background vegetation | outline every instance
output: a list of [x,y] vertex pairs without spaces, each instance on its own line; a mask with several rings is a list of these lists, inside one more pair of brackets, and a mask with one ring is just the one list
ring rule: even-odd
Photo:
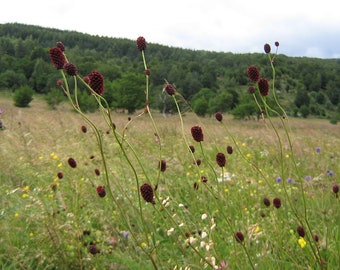
[[[63,42],[70,58],[77,64],[80,74],[86,75],[94,69],[100,70],[105,77],[106,98],[113,108],[126,110],[132,112],[144,106],[143,95],[136,95],[142,86],[140,82],[144,77],[138,77],[143,68],[139,64],[139,55],[134,41],[130,40],[87,35],[80,33],[20,24],[2,24],[0,28],[0,90],[9,89],[14,92],[17,88],[28,85],[37,93],[45,94],[48,102],[52,104],[60,99],[55,90],[56,82],[59,78],[50,64],[48,49],[59,40]],[[165,96],[161,94],[165,78],[170,82],[176,85],[177,89],[189,103],[199,116],[210,115],[217,111],[229,112],[240,118],[252,116],[256,117],[258,113],[256,107],[252,106],[251,99],[248,94],[248,82],[245,75],[247,66],[255,64],[261,67],[261,76],[266,77],[271,74],[270,68],[261,54],[239,54],[204,51],[196,51],[154,44],[148,44],[147,52],[150,59],[149,64],[152,74],[150,78],[150,100],[153,107],[165,112],[174,112],[174,104]],[[332,119],[334,123],[339,119],[340,109],[340,59],[322,59],[293,57],[278,55],[274,61],[277,68],[277,78],[276,87],[278,96],[285,107],[288,115],[305,117],[309,116]],[[83,103],[87,106],[92,110],[91,104]]]

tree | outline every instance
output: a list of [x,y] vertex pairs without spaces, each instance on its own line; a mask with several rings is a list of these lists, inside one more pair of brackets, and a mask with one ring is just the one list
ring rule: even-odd
[[23,86],[17,89],[16,90],[13,96],[14,104],[15,106],[20,107],[28,107],[29,104],[33,99],[34,90],[28,86]]

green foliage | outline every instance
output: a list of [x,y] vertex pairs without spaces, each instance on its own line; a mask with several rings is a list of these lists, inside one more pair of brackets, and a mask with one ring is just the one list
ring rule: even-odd
[[65,96],[61,89],[54,88],[53,87],[49,93],[45,95],[45,99],[48,105],[53,109],[55,109],[57,105],[59,105],[61,102],[66,100]]
[[34,91],[31,87],[27,86],[23,86],[15,90],[13,97],[14,103],[15,106],[20,107],[28,107],[30,102],[34,99],[33,98]]

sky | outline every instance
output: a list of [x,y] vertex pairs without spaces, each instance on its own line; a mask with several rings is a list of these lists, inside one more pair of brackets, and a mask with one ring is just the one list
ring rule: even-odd
[[173,0],[169,1],[157,0],[60,0],[56,1],[36,0],[12,0],[2,1],[0,9],[0,23],[19,23],[80,32],[95,35],[136,40],[140,36],[145,37],[146,41],[174,47],[222,52],[245,53],[263,52],[263,45],[268,42],[274,48],[275,40],[280,43],[278,53],[289,56],[327,58],[340,58],[340,20],[338,0],[307,1],[303,0],[199,0]]

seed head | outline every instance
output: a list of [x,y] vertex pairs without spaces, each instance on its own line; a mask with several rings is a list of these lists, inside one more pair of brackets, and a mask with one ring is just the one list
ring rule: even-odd
[[215,115],[216,120],[220,122],[222,121],[223,117],[221,113],[220,112],[216,112]]
[[96,190],[99,197],[105,197],[106,195],[105,187],[103,186],[97,186]]
[[68,163],[71,168],[76,168],[77,166],[77,164],[74,158],[71,157],[68,159]]
[[149,76],[151,75],[151,70],[150,69],[146,69],[145,72],[146,75]]
[[193,163],[198,166],[200,166],[202,161],[200,160],[202,159],[196,159],[196,161],[195,159]]
[[64,69],[69,76],[76,76],[78,73],[77,67],[75,66],[76,65],[70,62],[66,63],[65,62]]
[[144,51],[146,48],[146,41],[144,37],[140,36],[141,37],[138,37],[136,42],[137,48],[139,51]]
[[195,147],[192,145],[191,146],[190,144],[189,149],[193,154],[195,151]]
[[155,204],[154,198],[152,197],[154,197],[154,193],[152,188],[148,183],[144,183],[140,188],[140,191],[142,196],[145,201],[150,203]]
[[66,59],[61,49],[57,47],[54,47],[49,50],[49,52],[50,58],[52,62],[56,69],[63,69],[64,66],[66,62]]
[[97,167],[94,171],[97,176],[101,175],[100,174],[100,171]]
[[89,81],[89,85],[98,95],[102,96],[104,92],[104,76],[97,71],[93,71],[88,75]]
[[274,208],[275,206],[277,209],[281,207],[281,200],[279,198],[274,198],[273,201]]
[[193,126],[191,129],[191,133],[193,138],[196,142],[200,142],[203,141],[203,135],[202,128],[199,126]]
[[244,240],[244,236],[242,232],[236,232],[235,234],[235,238],[237,242],[242,243]]
[[247,70],[247,74],[249,78],[251,81],[256,82],[258,81],[260,77],[260,73],[258,68],[256,66],[252,65],[253,66],[249,66]]
[[226,163],[226,158],[224,154],[225,153],[217,153],[216,156],[216,163],[219,165],[217,166],[224,167]]
[[83,125],[82,127],[81,125],[81,129],[83,133],[86,133],[87,131],[87,127]]
[[269,84],[267,79],[265,78],[260,78],[258,81],[258,85],[260,93],[263,96],[267,96],[269,92]]
[[305,235],[305,231],[303,227],[302,226],[298,226],[297,228],[297,232],[300,237],[304,237]]
[[266,54],[270,53],[271,49],[270,45],[267,43],[264,45],[264,50]]

